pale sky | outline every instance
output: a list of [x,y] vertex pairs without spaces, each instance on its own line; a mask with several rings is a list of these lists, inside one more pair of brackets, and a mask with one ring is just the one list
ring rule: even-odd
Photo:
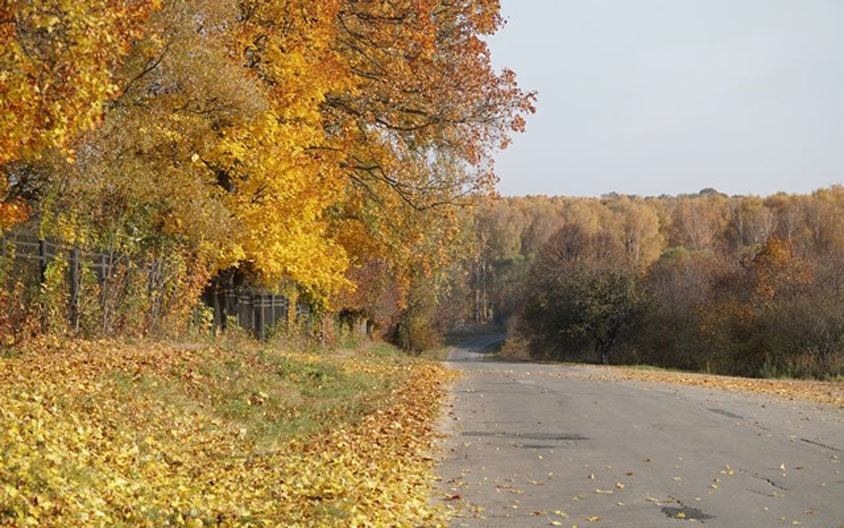
[[507,24],[490,42],[494,64],[516,70],[521,87],[539,91],[538,112],[528,118],[528,133],[517,136],[512,146],[497,157],[500,192],[505,195],[546,194],[594,196],[613,191],[629,194],[652,195],[696,192],[708,186],[730,194],[770,194],[777,191],[804,192],[844,181],[844,0],[501,0]]

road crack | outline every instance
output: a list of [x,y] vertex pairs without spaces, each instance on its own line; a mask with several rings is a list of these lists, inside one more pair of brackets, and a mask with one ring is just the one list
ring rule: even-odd
[[842,451],[838,448],[824,444],[823,443],[804,438],[800,438],[801,441],[810,444],[838,452]]
[[765,481],[775,488],[785,491],[788,491],[788,488],[785,487],[771,479],[766,477],[759,476],[758,474],[754,474],[753,477],[754,478]]

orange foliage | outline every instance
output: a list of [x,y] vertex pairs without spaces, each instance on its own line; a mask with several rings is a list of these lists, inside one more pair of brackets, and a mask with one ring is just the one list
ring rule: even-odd
[[[75,152],[68,145],[82,133],[92,128],[101,119],[104,101],[118,93],[113,74],[132,41],[142,34],[144,23],[150,11],[158,6],[159,0],[99,0],[80,2],[68,2],[57,0],[43,0],[36,2],[7,0],[0,4],[0,191],[5,191],[8,176],[2,166],[20,158],[29,159],[38,158],[44,148],[58,148],[71,158]],[[24,220],[13,201],[0,207],[0,228]]]
[[24,196],[43,235],[92,249],[103,249],[137,257],[171,254],[206,265],[201,275],[238,267],[252,282],[273,289],[293,282],[314,303],[326,307],[339,292],[355,290],[355,268],[377,258],[390,272],[400,306],[415,277],[432,277],[456,258],[453,249],[463,227],[456,209],[493,192],[492,151],[508,143],[510,133],[524,129],[524,114],[532,112],[534,95],[520,90],[511,71],[495,72],[484,39],[502,25],[497,0],[368,1],[102,0],[74,4],[49,0],[5,3],[2,23],[4,82],[0,105],[0,169],[3,174],[0,225],[9,226],[25,219]]
[[761,248],[753,258],[749,265],[754,275],[756,303],[768,304],[776,297],[801,286],[808,284],[812,279],[812,271],[808,261],[794,254],[793,243],[775,238],[770,238]]

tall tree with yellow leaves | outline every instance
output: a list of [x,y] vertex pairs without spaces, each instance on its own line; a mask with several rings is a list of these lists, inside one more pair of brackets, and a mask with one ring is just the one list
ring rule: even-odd
[[[509,143],[509,133],[523,130],[525,114],[533,111],[534,94],[519,90],[512,71],[495,72],[483,38],[495,32],[502,24],[497,1],[387,1],[342,1],[337,17],[338,34],[333,46],[351,74],[352,89],[328,93],[322,108],[328,130],[343,140],[342,162],[350,185],[346,186],[340,215],[345,223],[357,222],[401,276],[408,276],[419,261],[431,256],[428,267],[443,256],[441,252],[425,253],[415,241],[442,236],[453,241],[459,221],[452,207],[472,203],[475,196],[491,193],[495,182],[490,152]],[[358,248],[348,248],[354,261],[360,258]],[[442,230],[438,236],[431,231]]]

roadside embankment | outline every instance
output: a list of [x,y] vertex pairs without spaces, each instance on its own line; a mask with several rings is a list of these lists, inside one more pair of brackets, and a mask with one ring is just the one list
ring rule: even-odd
[[435,363],[411,359],[381,345],[344,354],[283,352],[256,346],[180,346],[158,343],[129,344],[112,341],[64,341],[45,339],[16,357],[0,359],[0,526],[398,526],[437,525],[441,520],[428,503],[431,481],[429,451],[447,372]]

